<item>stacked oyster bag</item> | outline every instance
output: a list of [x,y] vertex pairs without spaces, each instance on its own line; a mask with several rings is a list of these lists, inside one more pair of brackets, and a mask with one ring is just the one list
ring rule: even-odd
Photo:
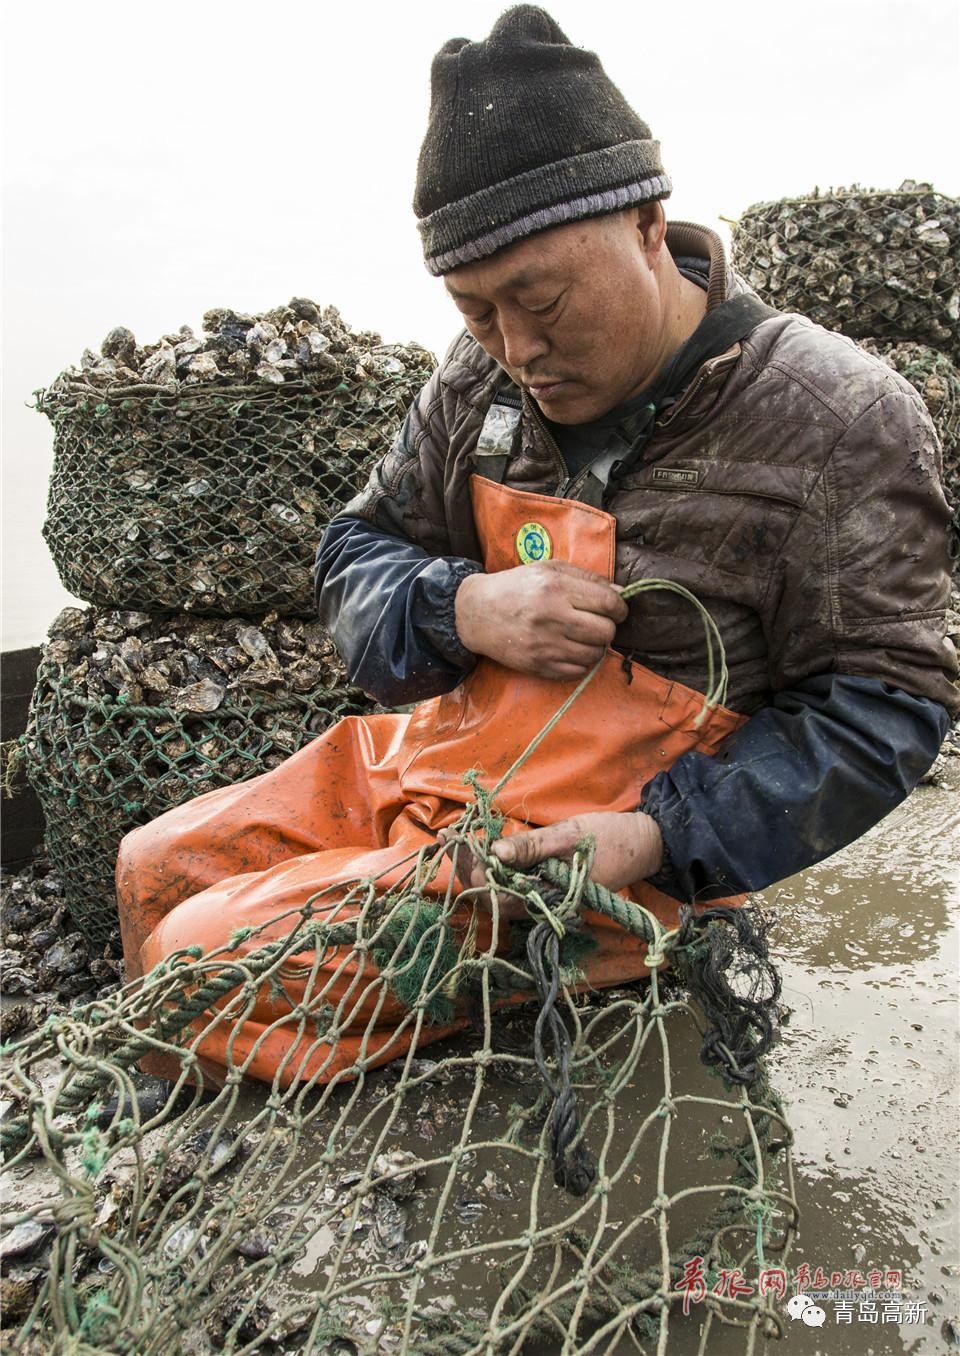
[[45,813],[47,848],[77,928],[96,945],[112,940],[117,925],[113,873],[119,841],[125,832],[190,797],[268,770],[343,715],[370,709],[370,699],[347,683],[331,641],[313,615],[311,563],[324,526],[360,486],[397,431],[407,408],[433,368],[433,357],[417,345],[384,345],[375,333],[352,333],[336,311],[299,298],[260,317],[221,309],[205,314],[203,338],[186,328],[142,349],[128,329],[111,330],[99,354],[85,352],[80,369],[63,372],[36,400],[54,426],[54,460],[44,534],[65,587],[94,606],[67,609],[54,621],[44,648],[22,756]]
[[312,608],[310,567],[319,537],[328,519],[350,498],[394,435],[409,404],[434,367],[432,355],[418,346],[383,345],[375,333],[352,333],[335,310],[298,298],[260,317],[219,309],[206,312],[200,339],[187,327],[141,349],[130,331],[119,327],[106,336],[100,355],[86,351],[79,370],[70,369],[38,396],[38,407],[55,426],[55,455],[44,535],[65,587],[76,596],[105,607],[196,611],[212,615],[244,615],[268,609],[287,615],[307,615]]
[[960,561],[960,227],[960,201],[935,192],[929,185],[906,180],[896,192],[854,187],[753,205],[742,215],[733,232],[733,263],[762,298],[783,311],[796,311],[858,340],[863,348],[890,365],[914,385],[926,403],[942,443],[944,484],[954,511],[952,541],[955,569]]

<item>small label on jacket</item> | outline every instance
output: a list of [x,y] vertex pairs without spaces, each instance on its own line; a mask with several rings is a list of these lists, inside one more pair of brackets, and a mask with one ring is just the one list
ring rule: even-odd
[[699,483],[700,471],[692,468],[668,468],[658,467],[653,470],[652,477],[653,481],[666,484],[694,488]]

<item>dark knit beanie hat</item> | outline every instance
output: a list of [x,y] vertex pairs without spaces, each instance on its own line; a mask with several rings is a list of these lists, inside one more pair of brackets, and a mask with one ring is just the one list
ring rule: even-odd
[[432,95],[428,128],[419,159],[414,204],[429,272],[439,276],[542,230],[668,196],[672,187],[660,161],[659,144],[604,72],[597,55],[573,46],[553,19],[539,6],[519,5],[503,13],[485,41],[449,40],[434,58],[431,75]]

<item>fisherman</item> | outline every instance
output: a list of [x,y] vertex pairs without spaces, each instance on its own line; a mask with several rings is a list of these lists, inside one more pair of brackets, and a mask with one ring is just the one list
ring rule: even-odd
[[[593,877],[675,924],[680,901],[709,902],[764,888],[849,844],[906,797],[932,762],[958,705],[955,655],[944,634],[948,520],[933,426],[912,386],[846,339],[763,305],[727,265],[720,240],[703,226],[666,222],[663,204],[672,189],[656,142],[590,53],[574,46],[544,10],[521,4],[502,15],[485,41],[450,40],[437,55],[414,199],[428,270],[443,281],[465,324],[362,491],[329,526],[316,557],[316,602],[354,680],[386,705],[419,702],[412,714],[348,718],[265,776],[197,798],[126,838],[117,882],[128,972],[135,975],[183,946],[222,947],[238,927],[262,927],[251,945],[281,934],[309,897],[370,875],[387,889],[412,851],[436,841],[472,798],[467,769],[492,788],[586,674],[597,671],[559,723],[504,786],[496,806],[507,818],[493,854],[512,867],[566,855],[589,833],[595,844]],[[597,949],[584,965],[589,982],[609,985],[644,974],[643,949],[606,919],[590,916]],[[646,577],[674,581],[703,601],[719,627],[730,682],[723,702],[711,691],[703,627],[686,599],[663,591],[622,598],[623,586]],[[269,1079],[301,1036],[276,1030],[276,1002],[248,1020],[233,1057],[251,1052],[250,1072]],[[370,1056],[399,1054],[388,1003]],[[322,1078],[350,1064],[356,1049],[308,1064]],[[211,1033],[203,1052],[224,1062],[228,1056]]]

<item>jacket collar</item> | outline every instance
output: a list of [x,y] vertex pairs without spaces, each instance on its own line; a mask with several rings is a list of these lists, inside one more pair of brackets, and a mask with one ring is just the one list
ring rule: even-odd
[[[698,224],[687,222],[674,222],[667,225],[667,245],[674,257],[692,256],[709,260],[709,273],[707,295],[707,312],[713,310],[724,301],[750,291],[742,279],[728,267],[723,242],[715,232]],[[737,342],[724,352],[708,359],[703,363],[678,399],[658,417],[655,428],[671,435],[682,432],[703,418],[717,398],[731,371],[740,357],[741,345]]]
[[723,244],[719,236],[707,228],[688,222],[667,222],[666,244],[673,257],[690,256],[707,259],[709,263],[709,276],[707,294],[707,311],[712,310],[736,292],[730,292],[730,273],[727,266]]

